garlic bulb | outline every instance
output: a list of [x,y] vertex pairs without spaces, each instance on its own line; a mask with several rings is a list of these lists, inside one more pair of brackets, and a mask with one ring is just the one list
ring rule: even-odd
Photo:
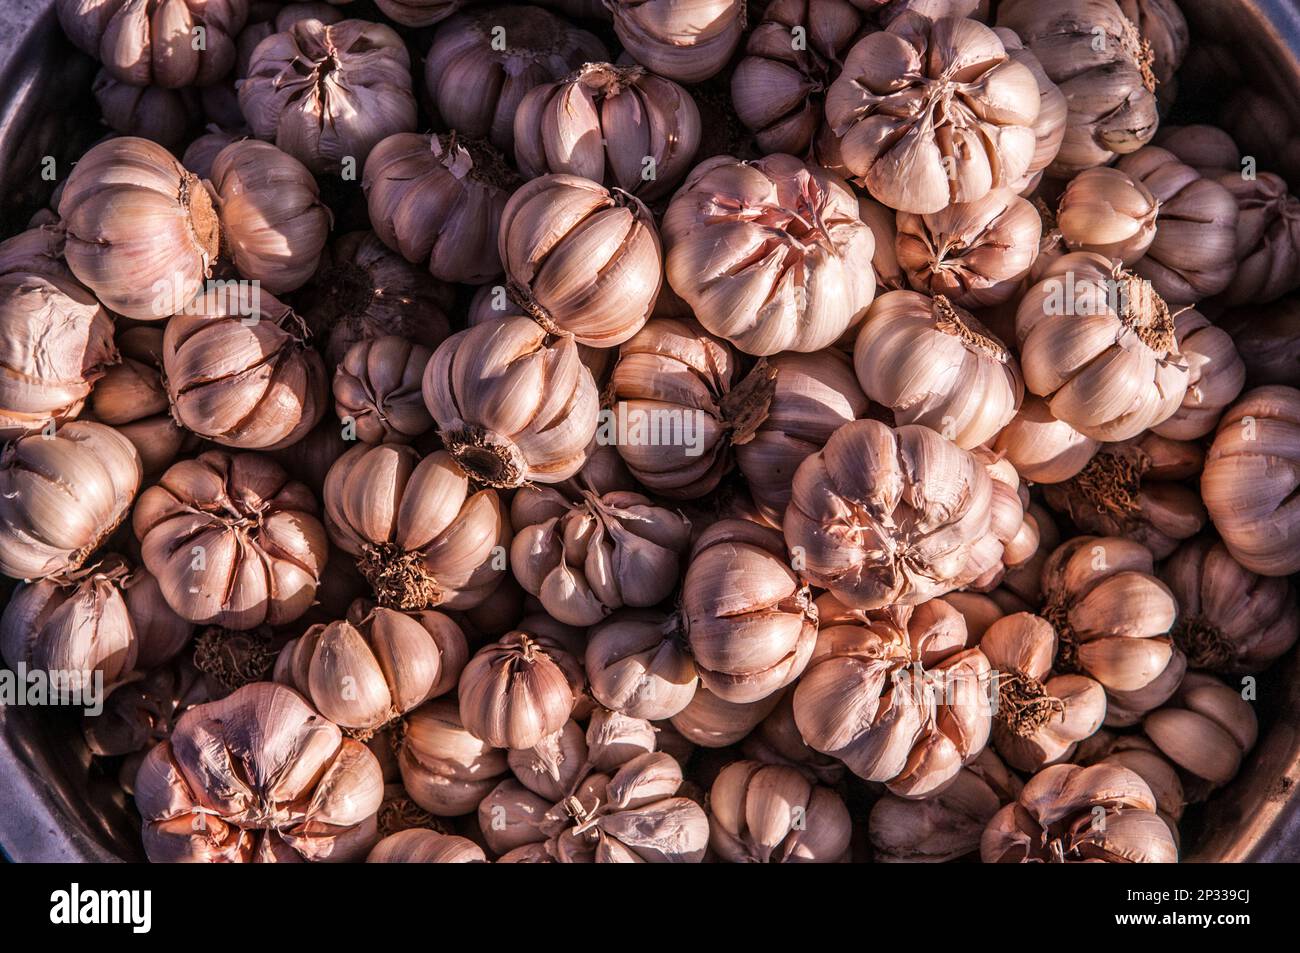
[[1104,445],[1075,477],[1045,487],[1045,499],[1052,508],[1067,515],[1084,532],[1128,538],[1150,549],[1156,560],[1167,558],[1182,541],[1197,535],[1206,523],[1206,512],[1195,489],[1180,481],[1200,474],[1202,455],[1199,447],[1148,435],[1137,440]]
[[978,644],[996,675],[998,699],[993,718],[993,740],[998,752],[1012,768],[1029,772],[1069,759],[1078,742],[1092,735],[1101,727],[1107,705],[1103,686],[1087,676],[1071,674],[1050,676],[1056,654],[1057,637],[1050,623],[1030,613],[1018,613],[1003,617],[991,625]]
[[828,785],[838,785],[847,774],[843,763],[810,747],[803,739],[794,716],[793,691],[780,692],[780,700],[776,707],[742,742],[741,749],[746,758],[766,764],[787,766],[795,769],[806,779]]
[[1130,267],[1146,254],[1157,234],[1157,218],[1162,204],[1141,180],[1116,167],[1095,167],[1083,171],[1069,181],[1061,198],[1056,217],[1057,226],[1070,249],[1094,252]]
[[505,751],[490,746],[470,733],[463,725],[456,699],[440,698],[423,705],[405,716],[398,757],[403,785],[414,801],[425,810],[438,817],[452,817],[472,812],[508,770]]
[[874,240],[872,263],[877,290],[881,293],[886,291],[903,290],[909,287],[907,277],[897,258],[896,250],[897,228],[897,212],[867,197],[863,196],[858,200],[859,216],[872,232]]
[[417,124],[416,102],[411,90],[411,64],[406,48],[398,34],[386,25],[353,19],[329,25],[311,17],[293,23],[287,30],[264,39],[252,53],[246,78],[238,85],[240,107],[255,136],[273,143],[318,175],[339,174],[353,180],[375,146],[389,135],[414,132]]
[[276,664],[275,680],[298,689],[324,716],[344,728],[373,732],[439,693],[451,689],[469,654],[463,633],[450,618],[432,610],[409,614],[361,603],[350,608],[347,619],[309,628],[304,635],[289,642],[282,650]]
[[1003,303],[1015,297],[1038,252],[1042,223],[1035,207],[1006,188],[996,188],[975,201],[954,203],[938,212],[926,215],[898,213],[896,255],[913,289],[937,296],[944,295],[961,307],[983,307]]
[[128,85],[115,79],[102,68],[95,78],[92,91],[104,121],[110,128],[121,135],[138,137],[156,142],[169,149],[176,149],[184,145],[190,136],[194,118],[199,109],[193,89],[169,89],[161,87]]
[[703,686],[725,701],[744,704],[767,698],[799,677],[812,653],[817,630],[817,614],[807,589],[791,569],[779,534],[775,530],[741,520],[722,520],[705,530],[694,546],[680,595],[686,638]]
[[1201,494],[1210,517],[1232,556],[1248,570],[1266,576],[1284,576],[1300,571],[1300,548],[1295,545],[1300,523],[1300,498],[1296,493],[1300,475],[1300,390],[1270,384],[1247,392],[1224,413],[1209,450],[1201,480]]
[[495,747],[528,748],[562,728],[572,712],[583,678],[577,661],[549,637],[514,631],[482,649],[470,659],[461,676],[459,691],[461,721],[470,733]]
[[906,797],[925,798],[943,789],[986,744],[991,729],[990,706],[985,687],[990,675],[989,661],[973,643],[961,614],[940,600],[869,615],[850,609],[828,593],[817,600],[821,625],[813,655],[793,694],[793,716],[805,741],[816,750],[842,760],[853,773],[866,780],[885,782],[893,793]]
[[382,242],[414,264],[427,262],[429,271],[437,279],[450,282],[484,283],[502,272],[497,243],[499,225],[514,178],[501,155],[487,143],[461,138],[454,133],[434,136],[400,132],[377,144],[366,164],[362,183],[372,227]]
[[599,394],[589,371],[582,363],[573,337],[552,335],[527,317],[513,316],[485,322],[456,333],[440,345],[424,371],[422,386],[424,404],[437,423],[441,441],[463,470],[489,486],[516,487],[527,482],[556,483],[570,478],[582,467],[597,426]]
[[1300,388],[1300,301],[1288,295],[1270,304],[1235,309],[1216,319],[1215,323],[1231,337],[1238,354],[1247,368],[1247,385],[1282,384]]
[[1085,768],[1075,765],[1056,765],[1045,768],[1028,781],[1016,801],[1001,808],[990,822],[981,839],[980,855],[985,863],[1049,862],[1168,863],[1177,861],[1177,847],[1169,829],[1156,811],[1156,800],[1145,780],[1126,768],[1103,764]]
[[245,449],[273,449],[294,444],[315,426],[327,408],[328,382],[320,355],[305,343],[305,329],[294,311],[271,295],[254,290],[251,294],[215,285],[167,323],[163,338],[162,363],[174,415],[184,427],[223,445]]
[[1116,168],[1144,185],[1159,203],[1155,236],[1144,257],[1133,266],[1135,272],[1150,281],[1160,296],[1173,305],[1189,305],[1225,290],[1235,274],[1238,215],[1237,201],[1220,183],[1205,179],[1164,149],[1150,145],[1118,161]]
[[770,524],[779,527],[791,494],[794,474],[802,460],[823,447],[835,430],[852,420],[865,416],[870,404],[858,384],[851,362],[840,352],[831,349],[805,354],[786,352],[769,358],[767,366],[775,372],[773,392],[765,413],[750,439],[735,445],[736,461],[758,509]]
[[335,371],[333,386],[336,414],[345,424],[353,422],[357,439],[369,444],[388,442],[408,443],[433,427],[433,419],[425,405],[422,393],[422,379],[434,352],[395,335],[359,340],[347,352]]
[[1236,247],[1237,270],[1223,295],[1225,303],[1232,305],[1273,301],[1300,286],[1300,200],[1291,194],[1285,180],[1270,172],[1259,173],[1255,178],[1246,178],[1238,168],[1222,174],[1214,180],[1233,194],[1238,206],[1237,242]]
[[614,30],[627,53],[643,66],[663,76],[686,83],[698,83],[715,75],[723,69],[740,43],[746,24],[746,7],[743,0],[603,0],[613,17]]
[[151,862],[213,862],[356,861],[364,858],[378,838],[375,815],[383,798],[383,776],[377,759],[360,742],[342,737],[339,727],[321,717],[293,690],[276,684],[256,683],[241,688],[227,698],[194,707],[181,716],[170,739],[159,744],[146,756],[136,779],[136,803],[144,820],[144,847]]
[[992,445],[993,450],[1010,461],[1024,479],[1043,484],[1059,483],[1079,474],[1102,446],[1101,441],[1083,435],[1068,424],[1053,417],[1047,401],[1031,394],[1026,396],[1015,416],[997,435]]
[[34,274],[7,274],[0,278],[0,322],[6,330],[0,341],[0,438],[9,439],[78,416],[93,387],[120,358],[113,340],[113,320],[93,296],[73,281]]
[[888,793],[873,804],[867,826],[876,863],[940,863],[953,861],[978,852],[983,830],[1002,805],[1015,800],[1023,786],[1016,775],[1003,765],[991,748],[985,748],[980,755],[960,770],[949,786],[934,796],[923,800],[905,799]]
[[584,660],[592,695],[600,704],[633,717],[659,721],[676,716],[690,703],[696,692],[698,678],[694,662],[687,649],[679,615],[666,616],[652,611],[623,610],[590,630]]
[[1208,124],[1176,125],[1162,124],[1153,143],[1172,153],[1181,161],[1195,168],[1203,177],[1216,178],[1227,172],[1237,172],[1240,164],[1241,153],[1232,136],[1222,129]]
[[671,726],[691,743],[707,748],[722,748],[736,743],[747,736],[779,703],[782,697],[779,691],[755,702],[745,703],[728,702],[701,685],[696,690],[689,704],[671,719]]
[[855,372],[866,396],[892,410],[898,424],[920,424],[937,431],[964,449],[971,449],[989,440],[1011,421],[1023,397],[1024,389],[1018,365],[1010,351],[975,318],[942,295],[933,298],[911,291],[886,292],[873,303],[858,333],[853,354]]
[[175,422],[170,412],[170,402],[162,374],[161,363],[164,335],[163,329],[155,325],[142,325],[120,330],[115,341],[122,361],[109,367],[96,383],[87,405],[88,416],[111,426],[133,443],[140,457],[144,473],[150,476],[159,473],[172,463],[186,444],[193,438]]
[[[750,33],[746,41],[745,54],[736,65],[731,78],[731,97],[737,117],[753,132],[760,151],[766,153],[806,154],[824,117],[824,93],[850,44],[860,31],[863,17],[848,0],[776,0],[763,11],[762,20]],[[802,30],[802,42],[793,41]]]
[[167,603],[183,618],[202,624],[213,624],[236,630],[289,623],[301,616],[312,604],[328,550],[327,534],[317,518],[318,506],[306,486],[290,481],[282,468],[266,456],[213,450],[175,464],[141,495],[133,515],[133,526],[146,567],[157,579]]
[[465,5],[468,0],[376,0],[376,6],[388,17],[398,23],[410,27],[426,27],[444,20]]
[[436,123],[469,139],[486,140],[506,154],[513,153],[515,116],[526,93],[537,86],[561,79],[585,63],[606,61],[610,58],[599,38],[535,6],[505,6],[460,12],[439,25],[425,61],[425,81]]
[[1204,800],[1212,790],[1231,781],[1239,771],[1244,755],[1252,749],[1258,737],[1258,723],[1252,704],[1244,699],[1240,689],[1203,672],[1189,672],[1172,699],[1164,706],[1146,716],[1142,723],[1143,732],[1157,748],[1188,776],[1189,784],[1185,785],[1189,801],[1193,803]]
[[999,5],[997,24],[1016,32],[1066,98],[1069,112],[1064,139],[1057,157],[1047,171],[1054,176],[1067,178],[1087,168],[1108,164],[1116,155],[1134,152],[1150,140],[1157,129],[1156,76],[1152,71],[1149,47],[1144,47],[1145,38],[1114,0],[1011,0]]
[[181,166],[163,147],[143,139],[124,137],[104,141],[91,148],[72,169],[59,200],[58,213],[66,233],[65,258],[74,275],[110,310],[137,320],[162,320],[183,309],[200,291],[218,254],[220,228],[213,200],[203,183]]
[[[138,649],[136,633],[121,591],[130,568],[121,557],[109,556],[99,563],[69,574],[63,580],[40,579],[17,587],[0,617],[0,655],[9,667],[43,671],[48,679],[51,704],[76,703],[91,707],[96,690],[114,685],[135,668]],[[95,685],[96,678],[102,678],[102,686]]]
[[136,667],[143,672],[154,669],[170,661],[188,645],[195,629],[194,625],[174,612],[166,602],[157,579],[143,567],[136,567],[123,584],[123,597],[135,631],[137,648]]
[[922,214],[939,212],[952,203],[977,201],[995,187],[1018,185],[1026,175],[1037,150],[1035,126],[1042,98],[1033,71],[1010,56],[996,32],[974,20],[948,16],[933,21],[911,11],[894,19],[885,30],[868,34],[850,49],[841,72],[827,92],[826,115],[831,130],[840,140],[840,158],[853,177],[877,200],[900,211]]
[[1168,584],[1179,605],[1179,617],[1172,632],[1176,644],[1187,654],[1190,667],[1221,672],[1253,672],[1262,670],[1275,659],[1286,653],[1300,636],[1300,618],[1294,589],[1289,579],[1262,577],[1246,569],[1231,556],[1223,543],[1204,537],[1184,542],[1164,564],[1160,577]]
[[[83,714],[82,725],[89,751],[102,757],[134,756],[135,769],[148,750],[171,735],[178,719],[188,708],[215,700],[215,695],[200,671],[187,660],[178,660],[173,663],[151,669],[139,679],[124,681],[109,691],[99,714]],[[134,774],[132,770],[129,785],[133,788]]]
[[1117,0],[1122,13],[1137,29],[1150,51],[1150,68],[1158,84],[1167,84],[1173,81],[1175,73],[1182,63],[1189,45],[1189,32],[1188,25],[1175,0]]
[[100,60],[115,79],[136,86],[158,86],[168,88],[211,85],[229,73],[235,62],[235,39],[248,19],[250,0],[57,0],[56,9],[65,33],[79,49]]
[[837,862],[845,859],[849,849],[852,825],[848,809],[833,788],[811,783],[793,768],[750,761],[735,761],[723,768],[712,785],[709,798],[710,845],[721,858],[731,863],[816,863]]
[[[1066,95],[1047,74],[1037,55],[1024,46],[1018,34],[1003,27],[995,27],[994,31],[1012,60],[1026,66],[1034,76],[1040,95],[1040,109],[1032,127],[1035,134],[1035,150],[1023,177],[1018,182],[1009,182],[1007,187],[1016,193],[1027,195],[1040,183],[1047,169],[1056,159],[1064,142],[1069,116],[1069,105]],[[986,22],[987,17],[957,11],[954,15],[963,15]],[[948,0],[910,0],[914,5],[918,3],[943,2]],[[962,0],[959,6],[969,6],[967,0]]]
[[240,139],[226,147],[214,158],[209,176],[216,191],[223,232],[223,249],[241,275],[260,282],[266,290],[278,295],[294,290],[304,284],[315,272],[330,229],[332,215],[320,199],[316,182],[303,164],[268,143]]
[[681,86],[638,67],[622,67],[604,63],[588,63],[566,79],[534,87],[524,97],[514,118],[514,152],[518,168],[530,179],[549,173],[566,173],[614,186],[648,201],[670,194],[688,171],[701,139],[700,115],[691,94]]
[[[487,859],[479,846],[465,837],[443,834],[427,829],[414,828],[391,834],[377,843],[366,858],[367,863],[486,863]],[[378,4],[386,12],[398,5],[389,0],[384,0]]]
[[1086,436],[1109,442],[1129,439],[1175,414],[1185,396],[1188,378],[1187,360],[1178,349],[1170,309],[1147,281],[1094,253],[1074,252],[1055,261],[1023,298],[1016,312],[1016,331],[1026,389],[1046,399],[1051,413]]
[[515,531],[510,554],[511,569],[525,590],[539,598],[546,611],[559,622],[581,626],[595,625],[619,607],[652,607],[670,596],[677,585],[679,560],[690,541],[690,521],[677,512],[657,505],[639,493],[623,491],[599,493],[588,485],[575,497],[556,489],[527,486],[518,489],[511,504],[511,522]]
[[1247,370],[1231,335],[1194,309],[1188,308],[1180,311],[1173,320],[1179,348],[1190,366],[1188,387],[1180,408],[1167,420],[1151,429],[1160,436],[1180,440],[1193,440],[1210,434],[1215,428],[1225,408],[1238,398],[1245,384]]
[[1154,576],[1152,552],[1128,539],[1076,536],[1066,541],[1049,558],[1043,573],[1044,604],[1042,614],[1053,626],[1057,635],[1056,671],[1083,674],[1101,683],[1108,698],[1107,725],[1133,724],[1143,713],[1159,706],[1176,690],[1186,668],[1186,658],[1169,635],[1177,616],[1178,604],[1167,586]]
[[388,443],[373,447],[362,445],[350,449],[329,468],[324,489],[326,524],[334,544],[354,558],[384,607],[418,610],[440,606],[456,609],[472,608],[489,597],[504,574],[511,529],[494,490],[471,491],[467,477],[444,450],[423,457],[410,446]]
[[0,573],[13,578],[29,580],[79,569],[129,514],[142,478],[140,458],[132,444],[117,431],[100,423],[72,421],[58,428],[53,435],[31,434],[6,443],[0,453]]
[[777,154],[748,163],[718,155],[697,165],[674,197],[663,219],[666,273],[674,291],[684,299],[705,329],[726,339],[746,353],[762,356],[788,350],[811,352],[830,346],[863,315],[875,292],[871,260],[875,243],[870,229],[858,218],[857,201],[842,180],[790,156]]
[[796,472],[791,502],[784,519],[784,535],[803,577],[813,584],[827,588],[846,604],[859,608],[876,608],[892,604],[914,605],[963,586],[980,576],[1001,558],[1001,545],[992,534],[990,507],[993,497],[993,480],[979,460],[926,427],[911,424],[894,430],[875,420],[861,420],[840,427],[822,450],[806,459]]
[[609,348],[630,339],[650,317],[662,280],[660,245],[652,214],[641,200],[620,191],[611,191],[593,181],[572,175],[556,174],[532,179],[512,194],[501,215],[498,251],[506,273],[511,298],[550,333],[570,335],[580,343]]

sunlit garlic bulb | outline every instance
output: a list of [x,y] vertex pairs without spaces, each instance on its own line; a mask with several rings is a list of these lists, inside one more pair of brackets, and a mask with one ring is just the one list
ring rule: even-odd
[[613,16],[614,30],[625,49],[637,62],[659,74],[682,82],[697,83],[709,78],[723,69],[738,46],[745,29],[745,3],[740,0],[604,0],[604,4]]
[[461,719],[466,729],[475,736],[496,747],[518,749],[531,747],[563,727],[576,703],[575,686],[580,687],[583,681],[579,664],[564,649],[547,637],[516,630],[482,649],[472,657],[462,673],[459,691]]
[[646,610],[623,610],[590,630],[584,660],[592,694],[601,705],[634,717],[660,721],[673,717],[683,710],[695,695],[698,677],[694,662],[687,650],[679,616]]
[[462,723],[455,698],[438,698],[406,714],[398,758],[403,785],[414,801],[425,810],[438,817],[453,817],[471,813],[508,770],[505,751],[491,746],[471,734]]
[[810,782],[793,768],[750,761],[735,761],[720,771],[710,790],[710,845],[723,859],[735,863],[831,863],[843,860],[848,852],[852,825],[849,812],[840,796],[832,788]]
[[1160,203],[1143,182],[1115,167],[1097,167],[1085,170],[1070,181],[1061,198],[1056,220],[1063,238],[1071,249],[1095,252],[1131,266],[1145,255],[1155,238]]
[[1040,397],[1028,394],[1014,417],[996,436],[991,448],[1012,463],[1024,479],[1043,484],[1058,483],[1073,477],[1083,469],[1102,445],[1101,441],[1083,435],[1067,423],[1054,417],[1047,402]]

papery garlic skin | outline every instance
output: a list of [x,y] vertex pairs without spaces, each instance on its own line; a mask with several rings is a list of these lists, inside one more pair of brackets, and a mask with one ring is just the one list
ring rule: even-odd
[[576,703],[574,684],[581,685],[582,678],[577,661],[549,638],[516,630],[482,649],[470,660],[462,674],[459,690],[461,720],[471,734],[496,747],[518,749],[531,747],[563,727]]
[[319,353],[307,345],[301,320],[290,308],[269,294],[214,286],[167,322],[163,340],[162,363],[174,416],[185,428],[224,445],[244,449],[274,449],[294,444],[314,427],[327,409],[328,380]]
[[71,270],[110,310],[137,320],[162,320],[182,309],[200,292],[218,255],[220,226],[213,201],[204,184],[180,165],[163,147],[143,139],[122,137],[100,143],[89,150],[74,167],[60,197],[58,211],[66,233],[65,257]]
[[427,136],[401,132],[379,142],[366,163],[362,183],[372,227],[383,242],[414,264],[426,263],[433,277],[450,282],[484,283],[500,274],[502,267],[497,245],[499,225],[514,180],[499,153],[486,144],[461,138],[454,134]]
[[849,423],[837,430],[822,450],[804,460],[795,475],[792,498],[784,519],[785,541],[800,561],[800,573],[811,583],[827,588],[846,604],[859,608],[876,608],[895,603],[913,605],[962,587],[991,567],[982,564],[983,548],[994,543],[993,562],[1001,555],[1001,544],[992,537],[990,513],[994,482],[978,459],[928,428],[912,424],[894,430],[873,419]]
[[1048,268],[1020,302],[1016,314],[1016,333],[1027,391],[1046,399],[1052,414],[1086,436],[1105,441],[1127,440],[1168,419],[1179,409],[1186,392],[1188,377],[1187,359],[1179,352],[1170,309],[1149,283],[1097,254],[1079,251],[1061,257]]
[[453,817],[472,812],[508,770],[505,751],[491,746],[471,734],[462,724],[457,701],[452,698],[438,698],[406,714],[398,758],[403,786],[420,807],[438,817]]
[[1146,254],[1157,234],[1157,218],[1162,204],[1142,181],[1115,167],[1097,167],[1082,171],[1069,182],[1061,198],[1056,219],[1063,238],[1072,250],[1091,251],[1131,266]]
[[411,65],[404,42],[388,25],[348,19],[331,26],[311,18],[295,22],[285,32],[273,34],[258,44],[251,57],[247,76],[239,85],[240,108],[256,137],[272,142],[319,175],[350,172],[353,179],[379,141],[394,134],[414,132],[417,120],[415,99],[411,90]]
[[[824,92],[847,49],[861,28],[862,16],[848,0],[781,0],[767,5],[761,22],[747,36],[744,57],[737,63],[731,78],[731,99],[738,119],[754,133],[759,149],[765,153],[806,154],[824,117]],[[796,28],[804,30],[805,42],[800,49],[792,40]]]
[[630,339],[651,315],[662,282],[663,268],[659,238],[651,212],[638,198],[574,175],[554,174],[532,179],[512,194],[501,215],[497,249],[507,277],[510,297],[532,318],[552,333],[570,334],[578,343],[608,348]]
[[896,253],[913,289],[936,296],[944,295],[963,308],[976,308],[1003,303],[1015,297],[1037,254],[1043,224],[1033,204],[1001,187],[974,201],[955,203],[938,212],[927,215],[899,214]]
[[0,322],[6,330],[0,340],[0,438],[7,440],[77,416],[96,383],[121,359],[113,340],[113,320],[86,289],[69,280],[32,274],[7,274],[0,278]]
[[597,426],[599,396],[589,370],[582,363],[573,337],[552,335],[527,317],[513,316],[482,323],[449,337],[435,352],[424,373],[421,386],[425,405],[436,422],[444,445],[462,468],[490,486],[516,487],[526,482],[557,483],[570,478],[582,467]]
[[423,456],[408,445],[388,443],[373,447],[363,445],[352,448],[331,465],[324,487],[325,523],[334,544],[355,558],[383,606],[404,609],[420,609],[444,606],[454,609],[472,608],[487,599],[505,574],[511,528],[493,489],[471,491],[468,479],[445,450]]
[[666,275],[674,291],[687,302],[704,328],[730,341],[745,353],[763,356],[789,350],[811,352],[830,346],[861,317],[874,295],[873,234],[858,216],[857,201],[843,182],[819,168],[780,153],[748,163],[718,155],[697,165],[674,197],[663,219]]
[[1134,152],[1150,141],[1159,123],[1155,93],[1157,80],[1143,50],[1144,37],[1113,0],[1012,0],[999,6],[997,24],[1015,32],[1039,60],[1046,74],[1057,84],[1068,102],[1069,114],[1059,154],[1047,171],[1057,177],[1068,177],[1088,168],[1108,164],[1118,155]]
[[1204,801],[1213,790],[1231,781],[1239,771],[1244,755],[1253,748],[1258,737],[1258,725],[1253,705],[1244,698],[1241,690],[1208,673],[1190,672],[1177,693],[1164,707],[1147,715],[1142,724],[1143,734],[1171,761],[1184,771],[1189,780],[1186,790],[1190,803]]
[[659,74],[686,83],[698,83],[718,73],[730,60],[744,33],[746,9],[742,0],[646,0],[640,3],[629,0],[604,0],[604,4],[613,16],[614,30],[625,49],[637,62]]
[[267,456],[207,451],[195,459],[179,461],[143,493],[133,515],[133,530],[140,541],[144,564],[157,579],[166,600],[175,612],[189,621],[236,630],[289,623],[301,616],[312,605],[329,547],[315,500],[305,485],[290,481],[282,468]]
[[1300,571],[1300,546],[1295,545],[1300,529],[1300,497],[1296,493],[1300,478],[1300,391],[1293,388],[1270,385],[1247,391],[1222,417],[1207,456],[1200,489],[1209,515],[1230,553],[1246,568],[1263,576],[1284,576]]
[[549,173],[567,173],[614,186],[649,201],[671,193],[688,171],[701,141],[700,114],[689,91],[640,67],[622,67],[604,63],[588,63],[564,80],[535,87],[525,95],[514,118],[514,155],[521,172],[530,179]]
[[1085,768],[1075,765],[1056,765],[1045,768],[1028,781],[1016,801],[1003,807],[990,822],[981,839],[981,857],[985,863],[1050,862],[1173,863],[1179,855],[1170,830],[1156,811],[1156,800],[1146,782],[1134,772],[1121,767],[1103,764]]
[[423,401],[422,384],[425,370],[434,352],[395,335],[361,340],[350,348],[335,371],[332,388],[335,401],[335,411],[341,421],[354,424],[357,438],[368,444],[388,442],[409,442],[432,428],[434,421]]
[[932,428],[964,449],[971,449],[991,439],[1013,419],[1025,390],[1018,365],[1010,350],[971,315],[940,295],[934,299],[910,290],[884,294],[874,301],[857,335],[853,355],[854,369],[865,396],[892,410],[899,425],[917,424]]
[[31,580],[80,568],[128,515],[142,479],[140,457],[132,444],[114,429],[96,422],[70,421],[47,437],[45,433],[30,434],[5,444],[0,454],[0,573],[14,578]]
[[292,156],[267,143],[244,139],[230,144],[214,157],[209,177],[215,189],[223,231],[223,248],[241,275],[257,282],[274,295],[296,290],[308,280],[316,270],[330,230],[332,214],[320,199],[317,184],[307,168]]
[[710,793],[710,845],[725,861],[736,863],[831,863],[843,860],[848,852],[852,825],[847,807],[833,788],[809,782],[793,768],[750,761],[736,761],[726,766],[714,781]]
[[1048,402],[1029,393],[1015,416],[997,435],[992,445],[993,449],[1011,462],[1024,479],[1043,484],[1059,483],[1074,476],[1085,467],[1102,445],[1101,441],[1085,436],[1066,423],[1053,417]]
[[[136,86],[158,86],[168,88],[209,85],[222,79],[232,69],[235,59],[235,39],[248,19],[250,0],[59,0],[55,9],[66,34],[78,48],[102,61],[107,71],[118,81]],[[199,35],[203,43],[194,42]]]
[[225,862],[360,861],[379,838],[375,816],[383,798],[383,775],[375,756],[359,742],[343,737],[338,727],[320,716],[292,689],[264,682],[245,686],[227,698],[192,708],[181,716],[170,739],[157,745],[144,760],[136,779],[136,802],[144,819],[144,848],[151,862]]
[[998,35],[982,23],[958,17],[943,17],[934,21],[910,12],[894,19],[884,31],[868,34],[848,52],[843,70],[827,92],[826,113],[829,127],[840,140],[840,155],[848,171],[876,200],[900,211],[921,214],[939,212],[951,203],[979,200],[993,187],[1018,185],[1028,172],[1038,146],[1034,127],[1042,100],[1033,71],[1009,56]]
[[507,155],[513,154],[515,116],[526,93],[537,85],[560,80],[585,63],[609,61],[608,51],[597,37],[535,6],[505,6],[492,9],[474,9],[454,15],[439,26],[425,60],[424,79],[438,127],[452,129],[465,138],[489,141]]
[[694,662],[686,648],[678,617],[668,616],[645,610],[623,610],[590,630],[584,660],[592,694],[600,704],[633,717],[659,721],[674,717],[686,707],[695,695],[698,677]]
[[[478,845],[464,837],[442,834],[432,830],[414,828],[389,835],[375,845],[366,859],[366,863],[486,863],[487,859]],[[395,4],[387,0],[380,7],[392,8]]]

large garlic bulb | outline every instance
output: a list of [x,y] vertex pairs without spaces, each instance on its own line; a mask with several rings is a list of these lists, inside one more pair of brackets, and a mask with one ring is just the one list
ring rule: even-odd
[[790,156],[777,154],[749,163],[719,155],[696,166],[674,198],[663,218],[666,275],[673,289],[692,309],[703,326],[751,355],[769,355],[788,350],[811,352],[828,347],[861,317],[875,293],[872,232],[859,218],[856,198],[840,179]]
[[245,686],[226,698],[194,707],[181,716],[170,739],[158,744],[145,759],[135,781],[135,800],[144,821],[144,849],[152,862],[218,862],[357,861],[363,859],[378,839],[375,815],[383,799],[383,775],[377,758],[360,742],[344,737],[337,726],[317,713],[292,688],[261,682]]
[[615,33],[627,52],[639,63],[659,74],[682,82],[697,83],[707,79],[722,70],[739,44],[745,28],[745,3],[741,0],[605,0],[605,6],[612,12]]
[[713,783],[709,797],[711,846],[723,859],[735,863],[832,863],[844,860],[848,852],[852,826],[848,809],[833,788],[812,783],[792,767],[765,764],[755,761],[735,761],[723,768]]

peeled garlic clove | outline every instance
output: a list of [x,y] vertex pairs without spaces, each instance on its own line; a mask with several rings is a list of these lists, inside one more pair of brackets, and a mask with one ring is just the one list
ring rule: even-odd
[[453,835],[441,834],[435,831],[415,828],[391,834],[376,844],[367,857],[365,863],[486,863],[487,859],[479,846],[466,838]]
[[654,0],[638,3],[615,0],[608,7],[613,16],[614,30],[625,49],[637,62],[659,74],[682,82],[697,83],[718,73],[730,60],[742,37],[745,25],[745,5],[737,0],[706,0],[702,3],[691,3],[684,0]]
[[507,753],[488,745],[470,733],[463,725],[455,699],[437,699],[409,712],[403,720],[404,729],[397,757],[404,787],[419,806],[438,817],[453,817],[472,812],[508,770]]

